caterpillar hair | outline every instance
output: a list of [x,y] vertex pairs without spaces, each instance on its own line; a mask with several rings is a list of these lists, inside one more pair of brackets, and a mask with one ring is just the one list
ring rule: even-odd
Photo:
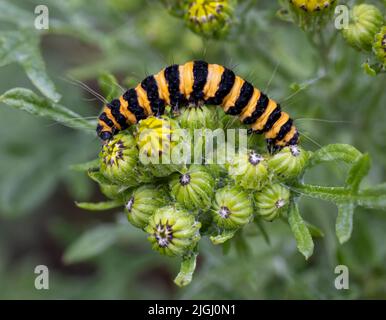
[[172,65],[165,68],[158,73],[147,77],[134,88],[128,90],[118,98],[105,105],[98,121],[97,134],[103,140],[109,140],[117,132],[125,129],[141,120],[153,115],[158,116],[164,113],[166,104],[171,106],[175,110],[184,105],[193,104],[220,105],[227,114],[238,116],[243,123],[250,126],[249,133],[265,134],[270,152],[274,152],[286,146],[298,144],[299,134],[288,113],[281,111],[281,106],[247,81],[236,75],[232,70],[217,64],[209,64],[203,61],[191,61],[181,65]]

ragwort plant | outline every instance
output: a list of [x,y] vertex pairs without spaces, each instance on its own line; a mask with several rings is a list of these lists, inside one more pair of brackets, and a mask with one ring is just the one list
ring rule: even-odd
[[[313,254],[314,239],[323,234],[317,227],[304,220],[299,211],[299,202],[305,197],[320,199],[334,203],[338,210],[336,222],[336,234],[340,244],[348,241],[352,233],[355,207],[385,210],[386,206],[386,184],[362,188],[361,183],[368,173],[371,165],[369,156],[346,144],[332,144],[324,146],[315,151],[306,150],[301,146],[289,146],[273,154],[267,152],[261,142],[250,139],[247,152],[227,159],[225,165],[211,164],[160,164],[150,162],[144,165],[139,159],[143,152],[149,156],[163,154],[165,150],[177,148],[180,136],[175,136],[174,129],[197,129],[227,128],[229,118],[214,106],[189,106],[177,116],[172,113],[162,118],[148,118],[116,136],[102,146],[99,158],[87,163],[75,165],[74,170],[85,171],[100,187],[102,192],[109,200],[97,203],[77,202],[78,207],[91,210],[101,210],[121,208],[132,225],[144,231],[152,248],[162,254],[181,258],[181,269],[175,280],[177,285],[184,286],[191,281],[199,251],[199,242],[202,237],[208,237],[214,245],[223,245],[225,249],[236,237],[243,236],[242,231],[247,225],[255,224],[263,235],[267,235],[265,223],[287,223],[296,240],[299,251],[307,259]],[[95,123],[84,118],[58,103],[60,97],[52,83],[46,76],[42,66],[39,75],[31,71],[31,63],[43,64],[40,56],[29,54],[36,62],[22,60],[17,62],[23,65],[29,77],[45,97],[39,96],[28,89],[18,88],[11,89],[0,96],[0,101],[12,107],[55,120],[68,126],[90,132],[94,129]],[[176,8],[183,11],[182,17],[193,31],[205,37],[224,38],[232,25],[231,17],[235,5],[222,0],[226,5],[214,12],[214,18],[192,17],[192,7],[217,1],[189,1],[188,7]],[[350,167],[344,186],[324,186],[305,182],[304,175],[315,167],[342,161]],[[321,38],[315,40],[317,28],[323,28],[331,14],[323,16],[323,11],[312,17],[307,16],[311,9],[305,12],[296,10],[293,17],[306,32],[312,32],[312,41],[326,57],[331,46],[325,44]],[[375,40],[370,43],[367,38],[366,50],[372,49],[376,57],[384,64],[384,26],[372,32]],[[119,95],[115,87],[117,81],[111,74],[100,77],[103,94],[108,100]],[[3,51],[10,51],[11,43],[24,41],[15,34],[7,33],[2,35]],[[350,34],[343,33],[349,44],[357,44],[355,30]],[[168,124],[169,132],[163,131],[164,123]],[[233,127],[243,129],[243,125],[235,123]],[[205,136],[198,142],[205,145]],[[289,5],[294,6],[299,1],[291,1]],[[29,49],[21,46],[20,51]],[[70,261],[72,251],[67,256]],[[201,13],[200,7],[195,12]]]

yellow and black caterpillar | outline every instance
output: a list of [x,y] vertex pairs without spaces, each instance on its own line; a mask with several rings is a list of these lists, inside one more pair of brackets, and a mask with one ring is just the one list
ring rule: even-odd
[[243,123],[250,125],[249,132],[264,134],[267,140],[268,147],[272,152],[285,146],[298,144],[299,135],[297,130],[288,114],[282,111],[278,104],[248,82],[236,75],[229,68],[216,64],[209,64],[203,61],[191,61],[181,65],[172,65],[165,68],[155,75],[150,75],[134,88],[127,90],[123,95],[107,104],[99,117],[97,129],[98,136],[103,140],[108,140],[117,132],[125,129],[130,125],[135,123],[152,115],[158,116],[164,113],[166,104],[171,106],[175,110],[184,105],[191,103],[198,104],[204,103],[208,105],[220,105],[227,114],[238,115]]

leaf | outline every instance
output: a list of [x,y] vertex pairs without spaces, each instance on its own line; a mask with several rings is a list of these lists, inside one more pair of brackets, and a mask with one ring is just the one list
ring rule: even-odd
[[377,69],[376,65],[371,65],[367,62],[364,62],[362,65],[362,67],[365,73],[370,76],[373,77],[375,77],[377,74]]
[[88,175],[91,179],[100,184],[109,185],[110,185],[113,183],[105,177],[100,171],[88,171]]
[[0,32],[0,67],[15,62],[19,63],[24,69],[27,75],[34,85],[48,98],[56,102],[60,101],[61,95],[56,90],[54,84],[48,76],[46,72],[45,65],[39,50],[39,39],[36,33],[24,29],[17,31],[10,31]]
[[122,90],[119,86],[118,82],[114,75],[113,75],[109,73],[102,73],[98,78],[98,83],[101,89],[103,95],[106,99],[107,101],[111,101],[111,100],[120,96],[122,92]]
[[379,195],[386,195],[386,182],[371,187],[365,188],[361,190],[361,194],[366,195],[378,196]]
[[61,105],[54,103],[47,99],[39,96],[29,89],[21,88],[13,88],[0,96],[0,101],[14,108],[22,110],[34,115],[48,118],[69,127],[79,129],[85,130],[90,133],[94,133],[95,129],[95,125],[91,122],[84,119],[80,115]]
[[77,263],[91,258],[96,256],[104,251],[108,248],[115,243],[119,236],[117,226],[113,225],[105,224],[106,225],[101,225],[93,229],[88,230],[67,249],[62,260],[67,264]]
[[295,183],[292,187],[293,191],[298,192],[304,195],[316,198],[333,202],[337,204],[343,202],[349,201],[354,202],[358,205],[368,208],[373,209],[377,209],[386,210],[386,189],[385,184],[372,188],[368,188],[360,191],[356,194],[352,194],[350,190],[343,187],[328,187],[311,185],[305,184],[301,184]]
[[310,166],[314,166],[318,164],[327,162],[336,161],[343,161],[347,163],[353,163],[358,160],[358,159],[362,154],[355,148],[349,145],[345,144],[331,144],[321,148],[313,153],[310,158]]
[[306,224],[302,218],[299,212],[298,207],[295,203],[292,203],[289,211],[288,220],[289,224],[294,235],[296,240],[298,249],[304,256],[307,259],[313,254],[314,244],[309,230]]
[[29,158],[30,163],[26,163],[25,160],[23,165],[16,159],[11,159],[15,161],[6,166],[3,164],[2,170],[7,170],[1,173],[0,186],[0,216],[14,216],[24,214],[33,213],[35,208],[49,197],[54,191],[61,173],[60,163],[57,163],[56,168],[49,162],[53,160],[49,154],[47,159],[38,156],[35,158]]
[[386,183],[382,183],[371,187],[360,190],[356,198],[357,201],[356,201],[358,205],[362,206],[367,208],[374,209],[386,210]]
[[176,284],[180,287],[186,286],[187,285],[191,282],[196,266],[196,260],[198,255],[197,253],[193,253],[184,257],[181,263],[180,271],[176,278],[174,280],[175,284]]
[[271,244],[269,235],[265,228],[264,224],[263,224],[261,219],[259,218],[255,218],[255,222],[263,237],[266,243],[269,245]]
[[99,159],[95,159],[84,163],[76,164],[71,165],[70,168],[71,170],[83,172],[91,170],[95,170],[99,169]]
[[100,211],[107,210],[119,207],[123,205],[123,202],[118,200],[113,200],[109,201],[95,203],[87,202],[75,202],[78,207],[86,210],[95,211]]
[[235,235],[234,242],[233,242],[235,246],[236,251],[240,257],[248,257],[251,253],[251,249],[248,244],[243,234],[242,229]]
[[231,247],[231,243],[230,241],[226,241],[226,242],[222,244],[222,251],[223,255],[228,255],[230,251]]
[[233,238],[237,230],[224,230],[222,233],[216,236],[210,236],[210,239],[214,245],[222,244],[229,240],[229,239]]
[[357,192],[360,184],[364,177],[368,174],[370,167],[370,158],[368,154],[363,154],[365,155],[360,156],[358,160],[354,163],[349,172],[348,177],[346,181],[346,183],[350,188],[353,192]]
[[15,6],[9,2],[1,1],[0,4],[0,21],[17,24],[19,26],[29,27],[34,24],[33,23],[34,16],[29,12],[25,10],[18,8],[20,7]]
[[310,233],[313,238],[320,238],[324,237],[324,232],[318,227],[306,221],[305,222],[305,223]]
[[305,184],[294,183],[293,187],[292,185],[293,190],[310,197],[316,198],[333,202],[335,203],[347,200],[351,196],[348,189],[341,187],[329,187],[313,185]]
[[348,203],[342,203],[338,204],[338,215],[336,221],[336,234],[340,243],[341,244],[342,244],[349,240],[351,236],[353,225],[353,216],[355,207],[354,203],[350,202]]

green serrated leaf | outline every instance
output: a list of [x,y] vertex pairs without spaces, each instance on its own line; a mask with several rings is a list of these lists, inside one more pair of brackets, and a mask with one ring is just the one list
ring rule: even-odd
[[95,131],[95,125],[93,122],[85,120],[82,116],[63,106],[55,103],[45,98],[39,96],[29,89],[21,88],[13,88],[0,96],[0,101],[11,107],[25,111],[31,114],[47,118],[55,121],[72,128],[81,129],[93,134]]
[[184,257],[181,263],[180,271],[176,278],[174,280],[175,284],[176,284],[180,287],[186,286],[187,285],[191,282],[196,266],[197,253],[193,253]]
[[363,154],[365,155],[360,156],[353,165],[349,172],[346,182],[348,186],[353,192],[357,192],[357,191],[362,180],[368,173],[370,169],[370,158],[368,154]]
[[307,259],[313,254],[314,244],[309,230],[306,224],[301,216],[299,212],[298,207],[295,203],[292,203],[289,212],[288,217],[288,221],[297,243],[297,248],[304,256]]
[[67,249],[63,257],[63,261],[68,264],[76,263],[81,262],[96,256],[104,251],[108,248],[115,243],[118,238],[119,234],[117,226],[110,224],[112,225],[101,225],[93,229],[88,230]]
[[71,170],[83,172],[91,170],[98,170],[99,168],[99,159],[96,159],[83,163],[71,165],[70,168]]
[[24,69],[27,75],[34,85],[48,98],[56,102],[60,101],[61,95],[56,90],[54,84],[48,76],[46,72],[45,65],[40,53],[39,46],[39,39],[37,34],[32,32],[27,29],[16,31],[10,31],[0,32],[0,66],[2,66],[15,62],[19,63]]
[[113,75],[109,73],[102,73],[98,78],[98,83],[101,89],[103,95],[106,99],[107,101],[111,101],[111,100],[120,96],[122,92],[122,90],[119,86],[118,82],[114,75]]
[[109,201],[95,203],[87,202],[75,202],[78,207],[86,210],[95,211],[102,211],[111,209],[119,207],[123,205],[123,202],[119,200],[113,200]]
[[338,204],[338,215],[336,221],[336,234],[340,243],[341,244],[342,244],[349,240],[351,236],[353,225],[353,216],[355,207],[354,203],[349,202],[351,203],[342,203]]
[[318,164],[327,162],[336,161],[343,161],[351,164],[357,161],[362,154],[358,150],[352,146],[345,144],[331,144],[321,148],[313,153],[310,158],[310,166],[314,166]]

